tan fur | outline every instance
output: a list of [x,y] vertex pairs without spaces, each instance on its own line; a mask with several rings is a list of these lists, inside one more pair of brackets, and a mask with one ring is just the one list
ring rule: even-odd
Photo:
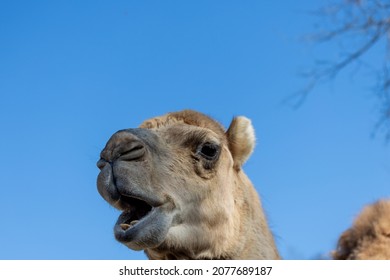
[[343,260],[371,260],[375,259],[380,260],[390,260],[390,200],[381,200],[373,204],[365,207],[361,213],[356,219],[353,224],[353,226],[342,234],[339,240],[337,250],[333,254],[334,259]]
[[[234,118],[227,131],[216,121],[198,112],[186,110],[151,119],[141,123],[140,128],[149,131],[159,139],[154,149],[148,149],[141,167],[136,166],[137,162],[120,162],[124,167],[115,173],[122,180],[135,176],[136,186],[144,192],[155,195],[163,202],[162,211],[168,222],[164,223],[167,233],[163,235],[157,245],[149,246],[145,243],[135,245],[131,243],[125,244],[131,248],[144,249],[150,259],[280,259],[257,193],[251,182],[241,168],[252,152],[255,144],[254,130],[249,119],[242,117]],[[101,164],[102,173],[108,165],[119,146],[130,137],[138,139],[138,137],[119,132],[111,138],[102,154],[103,165]],[[207,160],[199,156],[196,150],[200,143],[217,143],[221,147],[218,160],[209,164]],[[110,177],[104,174],[97,180],[102,196],[114,206],[122,210],[127,210],[104,193]],[[131,173],[133,168],[142,168],[143,176],[138,178],[139,173]]]

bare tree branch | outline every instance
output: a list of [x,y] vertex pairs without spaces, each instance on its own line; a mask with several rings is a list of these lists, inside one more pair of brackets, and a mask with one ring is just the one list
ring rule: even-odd
[[375,128],[376,132],[383,130],[386,140],[390,142],[390,64],[389,60],[390,54],[390,0],[336,0],[337,4],[329,4],[314,14],[322,18],[322,31],[316,33],[306,38],[317,43],[324,43],[328,44],[335,41],[349,45],[348,49],[353,49],[345,54],[336,62],[324,61],[320,63],[316,61],[314,69],[303,75],[308,82],[301,90],[287,98],[284,102],[292,103],[294,108],[301,106],[305,101],[309,95],[319,84],[330,81],[336,77],[349,66],[358,62],[365,57],[370,50],[377,44],[385,42],[386,46],[383,60],[384,68],[379,70],[377,66],[374,66],[375,72],[382,73],[377,83],[379,85],[374,92],[381,105],[379,111],[380,115],[379,120]]

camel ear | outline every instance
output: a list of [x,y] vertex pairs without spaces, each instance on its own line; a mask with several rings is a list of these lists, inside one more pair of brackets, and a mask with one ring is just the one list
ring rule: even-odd
[[234,160],[234,169],[239,170],[249,157],[254,150],[255,142],[255,136],[254,129],[249,118],[241,116],[234,118],[231,123],[226,133],[227,138],[228,140],[229,148]]

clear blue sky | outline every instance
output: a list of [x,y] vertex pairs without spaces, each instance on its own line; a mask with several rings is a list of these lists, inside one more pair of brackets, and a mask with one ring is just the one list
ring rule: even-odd
[[[138,126],[144,119],[169,112],[189,108],[201,111],[214,117],[226,126],[234,115],[244,115],[252,119],[258,138],[256,149],[244,169],[260,193],[282,257],[286,259],[310,259],[326,253],[333,249],[340,233],[350,225],[354,217],[364,204],[390,195],[390,151],[380,136],[371,137],[377,119],[376,100],[369,94],[373,76],[363,70],[353,75],[349,70],[330,83],[318,87],[298,111],[282,104],[284,99],[306,84],[297,74],[323,55],[335,59],[337,51],[332,45],[316,48],[298,39],[312,30],[317,20],[307,12],[319,7],[323,1],[225,1],[15,1],[0,1],[0,123],[1,127],[0,196],[0,259],[145,259],[144,253],[131,251],[114,240],[113,226],[119,214],[100,197],[96,189],[97,161],[101,150],[112,133],[120,129]],[[379,48],[373,50],[366,59],[371,63],[379,63],[382,56]]]

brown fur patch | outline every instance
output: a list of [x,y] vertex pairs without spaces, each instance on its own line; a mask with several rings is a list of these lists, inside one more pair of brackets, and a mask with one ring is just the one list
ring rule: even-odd
[[337,250],[333,254],[333,258],[338,260],[345,259],[367,260],[372,259],[390,259],[390,200],[381,200],[373,204],[365,207],[361,213],[356,219],[353,224],[353,226],[342,234],[339,240]]
[[204,114],[195,111],[189,110],[184,110],[184,111],[169,113],[163,116],[157,117],[147,120],[140,125],[140,128],[146,128],[150,129],[154,128],[158,128],[163,126],[167,126],[178,123],[183,123],[189,125],[196,126],[209,129],[220,135],[224,135],[225,132],[223,126],[211,118]]

